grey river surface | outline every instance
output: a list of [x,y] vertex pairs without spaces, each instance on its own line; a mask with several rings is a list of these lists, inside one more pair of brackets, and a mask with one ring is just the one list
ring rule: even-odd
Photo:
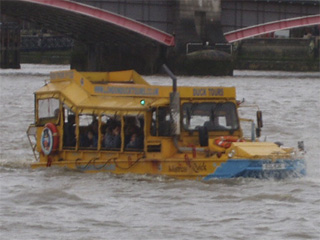
[[[319,73],[267,72],[255,71],[235,71],[233,77],[178,77],[178,85],[221,86],[235,86],[237,90],[237,99],[246,99],[247,104],[258,104],[264,115],[264,126],[262,134],[269,141],[280,141],[289,146],[297,146],[297,141],[303,140],[306,148],[307,176],[299,179],[271,180],[247,179],[215,180],[208,182],[174,180],[163,177],[139,176],[130,175],[116,176],[107,173],[89,174],[63,169],[51,168],[36,170],[31,170],[29,166],[34,159],[26,134],[27,126],[33,122],[34,105],[33,92],[42,86],[50,71],[68,69],[69,66],[24,64],[20,70],[0,70],[1,101],[0,118],[0,240],[23,239],[81,239],[85,240],[112,239],[240,239],[320,239],[320,98],[320,84]],[[165,76],[144,77],[151,83],[161,85],[171,85],[171,80]]]

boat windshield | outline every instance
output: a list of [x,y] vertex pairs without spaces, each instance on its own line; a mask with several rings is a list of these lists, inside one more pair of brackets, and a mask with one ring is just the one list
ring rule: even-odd
[[185,130],[196,130],[202,127],[206,127],[208,131],[221,131],[226,130],[228,131],[233,130],[237,130],[239,127],[238,118],[235,104],[231,102],[217,103],[219,102],[208,102],[204,103],[187,103],[183,104],[182,108],[183,114],[183,126]]

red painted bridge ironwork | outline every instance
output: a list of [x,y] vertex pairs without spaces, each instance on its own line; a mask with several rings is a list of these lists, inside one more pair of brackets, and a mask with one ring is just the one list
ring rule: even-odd
[[74,2],[63,0],[19,0],[18,2],[34,4],[39,6],[43,6],[50,7],[66,11],[96,19],[100,21],[104,22],[110,26],[111,25],[116,26],[125,31],[133,32],[155,41],[161,44],[168,46],[174,46],[174,36],[147,25],[126,17],[104,10],[90,6]]
[[316,25],[320,25],[320,14],[318,15],[314,15],[288,19],[271,22],[240,29],[234,31],[228,32],[224,34],[227,41],[230,43],[249,38],[256,36],[273,32],[281,30],[290,29],[299,27],[303,27]]

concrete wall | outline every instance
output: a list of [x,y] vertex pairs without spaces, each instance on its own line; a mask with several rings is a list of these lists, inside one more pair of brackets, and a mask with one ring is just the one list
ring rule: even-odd
[[297,71],[320,71],[319,58],[319,38],[314,37],[307,39],[252,39],[244,40],[234,45],[235,68],[240,69],[265,70],[274,70]]

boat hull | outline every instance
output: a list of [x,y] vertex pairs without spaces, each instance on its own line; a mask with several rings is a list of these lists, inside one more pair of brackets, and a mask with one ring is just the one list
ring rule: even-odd
[[213,173],[206,176],[203,180],[208,180],[217,178],[222,179],[242,177],[247,178],[270,178],[281,179],[289,177],[301,177],[306,175],[306,168],[305,161],[301,159],[291,160],[278,160],[274,161],[268,160],[258,160],[240,159],[235,160],[229,160],[225,163]]
[[77,159],[69,161],[53,161],[49,158],[47,162],[39,162],[32,164],[32,168],[57,166],[72,169],[79,171],[92,173],[97,172],[109,172],[115,174],[136,174],[161,175],[179,179],[191,179],[202,180],[240,178],[268,178],[281,179],[291,177],[301,177],[306,175],[306,165],[303,159],[281,159],[277,160],[259,159],[224,159],[222,158],[214,160],[202,159],[188,159],[184,158],[176,159],[164,159],[166,160],[138,158],[126,160],[114,158],[104,159],[93,158],[88,161]]

